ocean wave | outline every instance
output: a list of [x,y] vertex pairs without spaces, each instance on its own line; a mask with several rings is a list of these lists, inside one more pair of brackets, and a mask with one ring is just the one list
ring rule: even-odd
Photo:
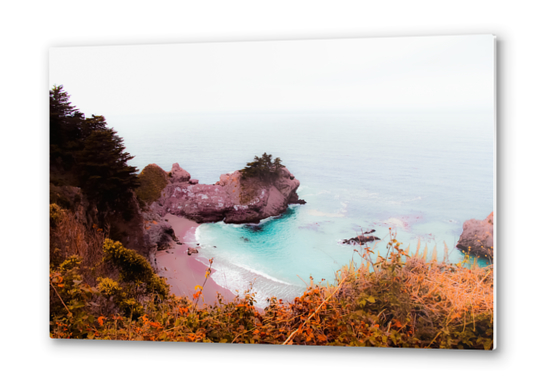
[[269,222],[281,216],[282,215],[279,215],[275,216],[271,216],[267,218],[261,220],[259,224],[247,224],[250,225],[261,225],[265,223]]
[[[228,253],[221,253],[220,257],[215,255],[212,267],[214,271],[210,276],[214,282],[224,288],[229,290],[234,293],[241,293],[252,287],[252,290],[255,294],[255,300],[260,303],[256,305],[262,308],[269,297],[277,297],[286,300],[290,300],[303,293],[303,287],[279,279],[269,275],[263,271],[257,270],[246,265],[232,262],[228,257]],[[212,256],[210,252],[204,251],[196,256],[196,260],[208,267],[209,263],[208,256]]]
[[[218,268],[223,267],[233,269],[238,269],[242,271],[246,271],[259,277],[267,279],[276,283],[287,285],[295,285],[288,282],[279,279],[269,275],[263,271],[257,270],[244,264],[233,262],[229,256],[228,252],[221,252],[220,257],[215,258],[217,261],[216,267]],[[207,266],[209,266],[208,258],[202,255],[198,255],[198,260],[202,262]]]
[[254,274],[255,274],[280,284],[289,285],[295,285],[273,277],[269,275],[264,272],[256,270],[248,266],[240,264],[235,263],[231,263],[236,266],[247,270]]
[[239,228],[243,226],[244,224],[225,223],[224,221],[220,221],[220,222],[211,223],[201,224],[204,225],[210,225],[219,226],[225,228],[231,227],[234,228]]

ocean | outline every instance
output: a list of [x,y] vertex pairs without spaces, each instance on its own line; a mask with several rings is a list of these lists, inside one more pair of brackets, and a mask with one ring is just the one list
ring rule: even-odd
[[334,282],[336,270],[353,261],[359,264],[360,258],[352,246],[340,242],[371,229],[382,241],[369,245],[384,254],[390,228],[397,233],[397,239],[412,250],[420,240],[423,248],[427,245],[430,255],[436,246],[439,260],[444,257],[445,247],[449,248],[449,261],[456,263],[463,260],[463,254],[454,247],[462,231],[462,223],[470,218],[484,219],[493,211],[494,127],[493,113],[468,111],[382,112],[358,113],[273,113],[136,116],[114,116],[107,121],[124,139],[127,151],[136,157],[129,163],[141,169],[154,162],[168,172],[175,161],[201,183],[214,184],[221,174],[243,168],[249,161],[265,152],[281,158],[282,162],[300,181],[299,195],[308,204],[291,206],[282,216],[267,219],[259,225],[203,224],[196,230],[196,240],[202,247],[197,258],[205,264],[209,258],[214,258],[212,277],[219,285],[242,292],[252,285],[259,306],[264,306],[267,298],[273,296],[289,300],[302,293],[308,280]]

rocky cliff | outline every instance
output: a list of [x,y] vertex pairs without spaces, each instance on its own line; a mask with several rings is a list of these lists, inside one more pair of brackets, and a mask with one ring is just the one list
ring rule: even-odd
[[223,221],[227,223],[258,223],[263,219],[282,214],[287,208],[289,204],[304,204],[305,202],[299,198],[296,192],[300,183],[286,168],[282,168],[276,178],[270,181],[263,181],[256,177],[248,178],[243,178],[240,171],[221,175],[219,181],[212,185],[199,184],[198,180],[192,179],[190,174],[175,163],[170,173],[168,183],[162,191],[161,196],[150,206],[151,210],[163,216],[167,213],[184,216],[199,223]]
[[474,219],[468,220],[463,224],[463,231],[457,244],[457,248],[471,255],[482,256],[484,257],[493,258],[493,212],[484,220],[478,220]]

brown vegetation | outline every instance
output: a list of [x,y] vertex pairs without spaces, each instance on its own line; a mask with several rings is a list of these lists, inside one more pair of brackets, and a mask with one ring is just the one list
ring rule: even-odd
[[[88,273],[80,256],[67,257],[58,267],[51,270],[51,338],[84,338],[208,342],[367,346],[390,347],[491,349],[493,345],[493,267],[468,269],[463,264],[455,265],[435,261],[425,262],[426,252],[411,254],[404,250],[392,234],[388,254],[373,261],[369,247],[359,250],[362,262],[358,267],[354,263],[338,271],[336,285],[315,284],[312,280],[303,295],[288,303],[271,297],[263,311],[255,307],[254,292],[248,291],[225,304],[220,296],[216,305],[198,304],[203,298],[201,286],[196,286],[193,298],[168,295],[166,284],[151,271],[145,259],[117,243],[106,240],[101,252],[103,266],[117,272],[109,277],[98,276],[93,284],[83,284],[83,274]],[[55,226],[53,232],[68,225],[69,215],[61,219],[51,219]],[[77,240],[63,256],[82,248]],[[61,232],[82,239],[77,232],[70,234]],[[59,216],[55,207],[51,217]],[[205,280],[212,272],[209,267]]]

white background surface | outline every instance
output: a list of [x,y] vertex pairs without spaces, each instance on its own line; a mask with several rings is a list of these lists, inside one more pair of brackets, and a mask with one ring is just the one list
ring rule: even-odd
[[[432,383],[524,381],[533,382],[540,379],[538,343],[540,332],[540,224],[540,118],[541,61],[540,36],[542,31],[537,1],[367,1],[275,1],[266,3],[253,1],[200,1],[197,6],[184,1],[95,1],[89,2],[62,1],[3,3],[0,13],[2,137],[0,148],[2,169],[1,202],[2,263],[0,285],[2,304],[0,327],[2,346],[0,377],[7,382],[196,382],[393,382]],[[139,44],[272,39],[441,35],[493,32],[498,38],[499,76],[498,218],[499,222],[499,335],[498,350],[490,352],[435,351],[208,345],[163,343],[53,341],[48,339],[48,239],[48,51],[50,47],[85,45]]]

